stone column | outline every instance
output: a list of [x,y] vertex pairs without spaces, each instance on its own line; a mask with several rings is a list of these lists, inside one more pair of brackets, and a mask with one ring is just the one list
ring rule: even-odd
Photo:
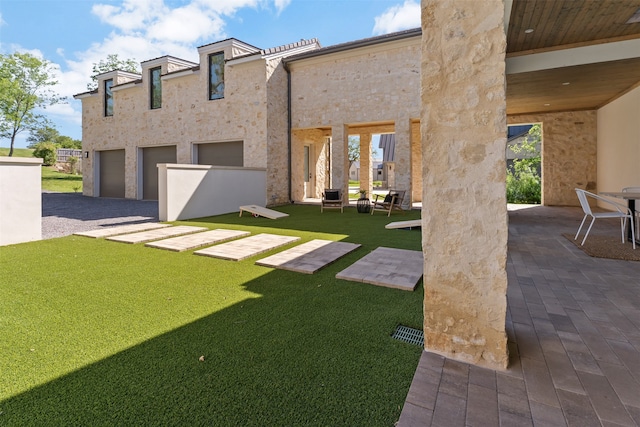
[[372,187],[371,147],[371,133],[361,133],[360,138],[360,189],[366,189],[368,197],[371,197]]
[[395,172],[394,189],[405,190],[405,196],[403,202],[404,208],[410,208],[412,203],[411,172],[411,123],[409,117],[401,117],[395,121],[395,150],[394,154]]
[[344,201],[348,203],[348,170],[349,166],[348,161],[348,126],[341,124],[332,126],[331,157],[331,182],[332,188],[342,189]]
[[505,53],[506,39],[503,27],[503,0],[422,0],[422,112],[421,129],[423,145],[423,204],[422,217],[425,297],[424,304],[425,349],[455,359],[492,368],[506,368],[508,361],[507,339],[505,329],[507,277],[506,273],[507,239],[508,235],[505,188],[506,170],[505,150],[506,137]]

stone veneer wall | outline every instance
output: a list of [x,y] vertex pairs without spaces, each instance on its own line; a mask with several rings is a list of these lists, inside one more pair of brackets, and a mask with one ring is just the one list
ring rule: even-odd
[[424,261],[424,314],[425,349],[452,358],[493,368],[506,368],[508,361],[507,339],[505,331],[507,278],[506,273],[507,241],[508,237],[505,187],[506,171],[505,148],[506,144],[505,37],[503,26],[503,0],[422,0],[422,91],[423,193],[422,229]]
[[542,123],[543,140],[542,145],[542,204],[549,206],[580,206],[574,188],[580,188],[597,193],[597,110],[566,112],[508,116],[508,124],[525,124]]
[[411,125],[411,160],[412,198],[412,202],[422,202],[423,173],[422,168],[422,145],[420,127],[420,122],[413,122]]
[[[267,106],[267,79],[264,61],[259,60],[225,67],[225,99],[207,100],[207,78],[206,66],[199,71],[186,76],[171,78],[162,82],[163,97],[162,108],[153,110],[149,109],[148,80],[131,88],[114,91],[114,116],[103,117],[103,90],[101,86],[97,95],[83,99],[83,150],[92,152],[102,150],[125,149],[126,173],[125,198],[136,198],[138,194],[137,180],[138,148],[162,145],[176,145],[178,163],[192,163],[192,143],[244,140],[244,167],[270,168],[271,173],[268,179],[275,180],[275,184],[269,182],[274,191],[276,201],[280,202],[287,198],[285,189],[276,190],[274,186],[283,186],[286,173],[282,160],[286,155],[286,113],[282,113],[283,100],[271,99],[271,106]],[[269,113],[274,117],[282,115],[285,119],[277,119],[273,126],[274,137],[285,154],[271,152],[275,160],[267,165],[267,142],[270,137],[267,122]],[[94,196],[94,166],[91,156],[83,169],[84,195]],[[282,78],[276,76],[274,82],[269,84],[282,85]],[[205,53],[200,57],[201,64],[207,64],[207,57]],[[284,133],[281,127],[284,122]]]
[[[369,133],[374,134],[379,126],[379,132],[388,132],[389,126],[395,124],[397,146],[396,157],[402,166],[398,178],[398,185],[409,190],[412,184],[410,173],[413,162],[411,157],[415,151],[410,147],[412,122],[419,121],[420,111],[420,36],[402,40],[309,58],[290,63],[292,78],[291,86],[293,129],[331,129],[332,143],[332,187],[341,187],[346,191],[348,183],[348,170],[341,171],[339,165],[346,164],[346,142],[349,134]],[[296,165],[302,165],[295,160]]]
[[266,138],[267,186],[266,192],[269,205],[289,203],[290,184],[289,177],[288,119],[288,94],[287,75],[280,60],[268,60],[267,65],[267,78],[266,83],[267,87],[266,124],[267,134]]

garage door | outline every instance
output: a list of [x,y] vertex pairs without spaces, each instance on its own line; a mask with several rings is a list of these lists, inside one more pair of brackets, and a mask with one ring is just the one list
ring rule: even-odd
[[121,150],[99,151],[99,197],[125,198],[125,149]]
[[146,200],[158,200],[158,173],[157,164],[162,163],[176,163],[176,146],[162,146],[160,147],[151,147],[142,149],[143,163],[143,174],[142,179],[143,193],[142,197]]
[[229,141],[225,142],[198,144],[197,147],[198,152],[197,154],[198,164],[204,165],[227,166],[234,166],[243,167],[243,141]]

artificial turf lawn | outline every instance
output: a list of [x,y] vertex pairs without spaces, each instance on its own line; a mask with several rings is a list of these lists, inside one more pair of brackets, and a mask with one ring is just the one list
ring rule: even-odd
[[253,265],[256,260],[296,244],[239,262],[194,256],[191,251],[181,253],[75,236],[0,247],[0,425],[191,425],[236,425],[391,426],[397,421],[422,349],[389,337],[398,324],[420,328],[422,324],[422,285],[410,292],[335,279],[335,274],[379,246],[420,250],[421,232],[383,229],[389,221],[419,218],[419,211],[392,217],[357,214],[354,208],[320,214],[318,206],[291,206],[277,208],[291,215],[276,221],[232,214],[190,221],[184,224],[301,236],[300,243],[316,238],[357,242],[364,246],[311,276]]

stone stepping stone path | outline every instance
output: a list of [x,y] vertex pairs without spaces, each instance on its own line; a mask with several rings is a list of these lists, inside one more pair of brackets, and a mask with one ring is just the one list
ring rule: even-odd
[[147,243],[146,246],[180,252],[197,248],[204,246],[211,245],[250,235],[250,232],[245,231],[222,229],[216,229],[207,231],[180,236]]
[[360,244],[316,239],[265,258],[255,262],[258,265],[308,274],[312,274],[361,246]]
[[170,224],[152,223],[138,223],[134,224],[129,224],[117,226],[111,226],[84,232],[80,232],[74,233],[75,235],[93,238],[101,238],[124,234],[170,227]]
[[165,238],[198,232],[208,230],[206,227],[184,226],[174,226],[160,229],[144,231],[135,233],[108,237],[107,240],[133,244],[140,243],[144,243]]
[[240,239],[199,250],[193,253],[197,255],[201,255],[230,260],[239,261],[268,251],[285,245],[300,239],[300,237],[286,236],[264,233]]
[[383,247],[379,247],[347,268],[337,274],[336,278],[350,281],[361,282],[381,286],[412,291],[414,290],[423,274],[423,255],[421,251],[416,251]]

